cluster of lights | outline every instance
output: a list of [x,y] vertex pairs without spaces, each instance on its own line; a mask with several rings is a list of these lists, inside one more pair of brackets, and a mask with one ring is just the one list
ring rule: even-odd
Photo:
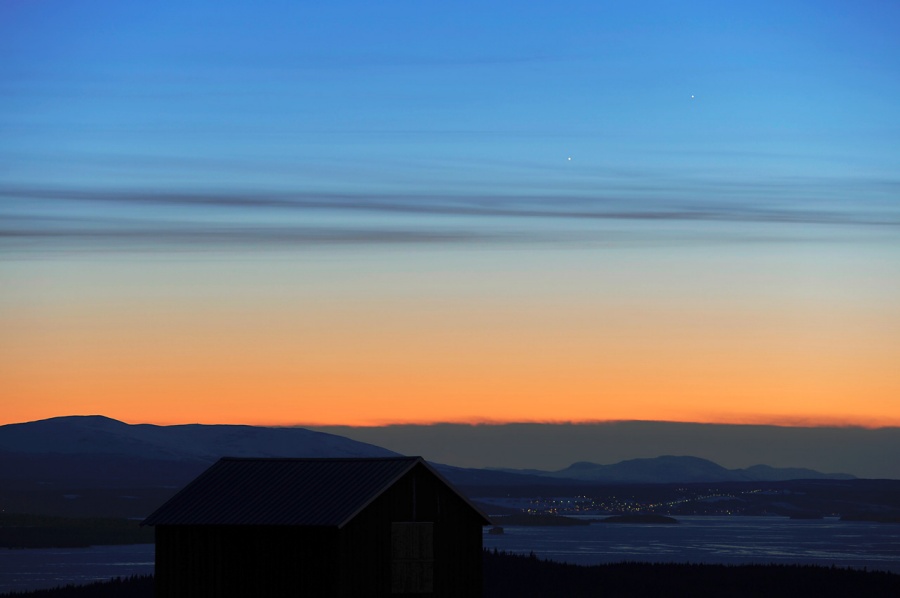
[[[568,497],[541,497],[530,500],[527,507],[522,508],[522,512],[529,514],[578,515],[603,513],[612,514],[667,513],[691,503],[713,502],[738,498],[733,494],[725,493],[708,490],[708,492],[684,497],[669,501],[653,502],[641,502],[632,497],[624,498],[609,496],[601,499],[584,496]],[[732,506],[717,509],[708,507],[703,510],[709,514],[741,514]],[[754,490],[741,493],[748,494],[766,492],[762,490]]]

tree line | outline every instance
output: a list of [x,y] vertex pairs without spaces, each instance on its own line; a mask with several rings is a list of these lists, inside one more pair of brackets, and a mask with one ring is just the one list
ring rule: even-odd
[[[895,598],[900,595],[900,575],[885,572],[805,565],[740,565],[672,564],[628,562],[592,566],[572,565],[539,559],[534,555],[522,555],[485,550],[483,554],[484,598],[631,598],[636,596],[651,598],[718,598],[725,595],[734,598],[795,598],[799,596],[815,596],[819,598],[862,596],[869,598]],[[153,576],[133,576],[79,586],[70,585],[60,588],[1,594],[0,598],[153,598]]]

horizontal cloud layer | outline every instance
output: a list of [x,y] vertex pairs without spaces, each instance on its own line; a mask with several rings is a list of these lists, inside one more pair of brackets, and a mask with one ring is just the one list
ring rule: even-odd
[[[599,231],[589,225],[598,221],[730,223],[897,227],[900,223],[900,213],[877,206],[857,207],[851,210],[797,201],[765,205],[734,201],[706,202],[613,199],[604,197],[556,197],[548,195],[490,195],[412,194],[235,192],[23,187],[0,187],[0,212],[4,213],[0,236],[6,245],[40,242],[167,244],[183,246],[210,244],[256,244],[299,245],[321,243],[412,243],[494,241],[551,241],[609,239],[609,227]],[[781,228],[776,236],[791,236]]]

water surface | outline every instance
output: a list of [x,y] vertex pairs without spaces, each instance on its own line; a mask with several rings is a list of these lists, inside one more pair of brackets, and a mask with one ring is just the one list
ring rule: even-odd
[[82,548],[0,549],[0,593],[56,587],[71,584],[85,584],[117,577],[152,574],[154,570],[154,544],[141,544],[140,545],[98,546]]
[[680,524],[596,524],[572,527],[535,527],[507,526],[503,535],[484,534],[484,547],[519,553],[534,552],[538,557],[576,564],[595,564],[627,561],[735,564],[802,564],[875,569],[900,573],[900,525],[859,522],[843,522],[836,519],[810,520],[793,520],[777,517],[679,517]]
[[[680,524],[596,524],[574,527],[537,527],[507,526],[503,535],[484,534],[484,547],[526,554],[533,551],[538,557],[584,565],[626,561],[743,564],[749,563],[810,564],[891,571],[900,574],[900,525],[859,522],[843,522],[833,519],[802,521],[776,517],[679,517]],[[138,545],[40,549],[0,550],[0,592],[30,590],[70,584],[82,584],[123,576],[152,574],[154,569],[154,545]]]

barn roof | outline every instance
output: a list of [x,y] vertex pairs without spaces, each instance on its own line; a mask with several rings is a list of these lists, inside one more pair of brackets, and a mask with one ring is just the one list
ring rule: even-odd
[[419,463],[437,477],[473,509],[487,523],[487,518],[420,457],[389,457],[385,458],[335,458],[331,459],[277,458],[222,458],[143,521],[144,525],[283,525],[341,527]]

